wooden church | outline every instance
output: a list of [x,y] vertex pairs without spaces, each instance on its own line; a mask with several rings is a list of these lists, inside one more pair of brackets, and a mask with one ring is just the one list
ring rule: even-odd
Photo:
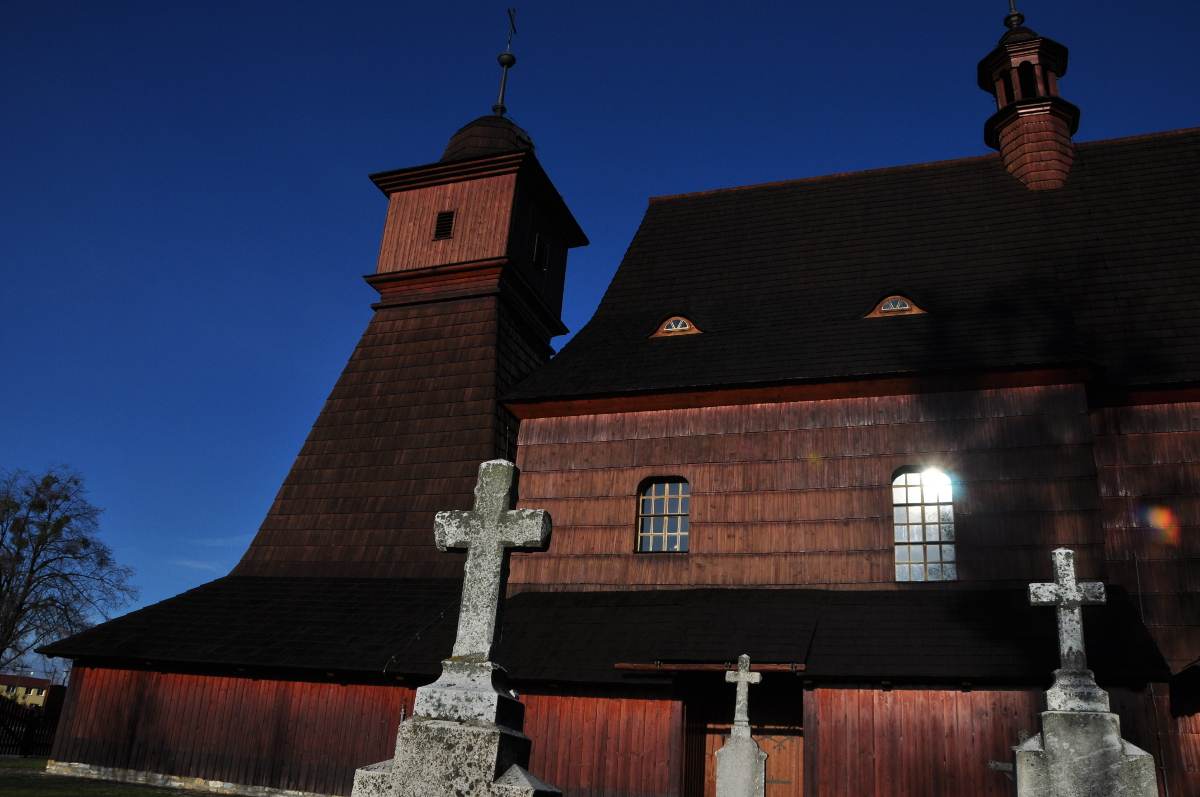
[[374,313],[247,553],[230,575],[47,647],[75,664],[50,768],[79,775],[176,784],[244,794],[349,795],[354,768],[390,757],[398,725],[453,644],[463,556],[434,548],[433,513],[470,506],[478,463],[502,456],[519,464],[518,505],[549,510],[555,527],[549,549],[513,555],[497,653],[525,705],[533,772],[574,797],[711,797],[713,756],[732,720],[732,693],[721,672],[745,652],[764,677],[749,706],[754,737],[767,753],[767,795],[1012,795],[1012,747],[1033,732],[1057,656],[1053,612],[1028,607],[1026,584],[1049,578],[1052,548],[1073,548],[1083,577],[1107,582],[1109,603],[1085,610],[1089,662],[1120,714],[1124,736],[1155,755],[1163,795],[1200,795],[1200,129],[1075,144],[1080,111],[1062,96],[1068,49],[1032,31],[1015,12],[998,44],[978,65],[978,85],[997,101],[983,128],[990,155],[654,199],[592,320],[554,357],[569,251],[588,242],[523,132],[498,109],[456,131],[438,162],[372,175],[389,202],[376,273]]

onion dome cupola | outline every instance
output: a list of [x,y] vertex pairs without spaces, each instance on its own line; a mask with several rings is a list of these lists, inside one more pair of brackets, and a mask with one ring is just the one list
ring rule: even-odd
[[1010,0],[1010,12],[1005,19],[1007,30],[993,50],[979,62],[977,70],[979,88],[995,96],[997,111],[984,124],[984,137],[987,145],[1000,151],[1005,168],[1031,190],[1060,188],[1064,185],[1074,160],[1073,135],[1078,127],[1080,112],[1076,106],[1060,97],[1058,82],[1067,72],[1068,48],[1025,27],[1025,18]]
[[496,113],[477,118],[465,125],[452,135],[441,158],[441,163],[512,152],[532,152],[534,148],[532,140],[526,132],[509,119]]

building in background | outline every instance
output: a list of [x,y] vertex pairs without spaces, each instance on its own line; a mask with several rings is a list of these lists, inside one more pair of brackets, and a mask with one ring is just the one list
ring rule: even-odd
[[377,269],[375,312],[250,548],[231,575],[47,647],[75,664],[53,757],[60,772],[348,795],[354,768],[389,757],[400,716],[452,646],[462,557],[433,547],[433,513],[470,506],[478,462],[500,456],[518,461],[520,505],[549,509],[556,525],[549,551],[514,555],[498,656],[526,703],[534,772],[579,797],[712,795],[712,756],[731,720],[721,673],[743,652],[766,672],[751,714],[772,795],[1009,795],[1011,747],[1033,731],[1056,655],[1053,613],[1027,606],[1026,584],[1048,579],[1052,548],[1074,548],[1081,577],[1109,584],[1109,605],[1086,611],[1089,660],[1121,715],[1125,737],[1156,755],[1164,792],[1200,793],[1200,726],[1192,693],[1200,650],[1200,322],[1200,129],[1076,144],[1080,110],[1064,99],[1067,50],[1010,15],[1004,36],[976,67],[979,86],[997,100],[984,134],[995,155],[654,199],[593,319],[555,356],[568,252],[588,241],[535,155],[532,139],[499,110],[456,131],[438,162],[372,176],[389,203]]
[[7,673],[0,673],[0,697],[13,701],[23,706],[44,706],[46,702],[48,693],[52,685],[51,681],[46,679]]

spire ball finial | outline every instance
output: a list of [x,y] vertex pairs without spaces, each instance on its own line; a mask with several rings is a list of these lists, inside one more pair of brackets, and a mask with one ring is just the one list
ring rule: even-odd
[[1025,18],[1023,14],[1017,10],[1015,0],[1009,0],[1009,13],[1006,17],[1004,23],[1010,30],[1015,29],[1023,25]]
[[512,36],[516,33],[515,18],[516,8],[508,8],[507,12],[509,27],[505,51],[499,54],[497,60],[502,69],[500,85],[497,101],[492,107],[493,114],[500,116],[504,116],[506,112],[505,99],[507,80],[509,69],[515,65],[516,57],[511,51]]

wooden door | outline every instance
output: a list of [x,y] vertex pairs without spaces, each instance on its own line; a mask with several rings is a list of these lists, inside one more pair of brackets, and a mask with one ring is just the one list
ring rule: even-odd
[[[803,797],[803,734],[799,728],[752,725],[752,736],[766,755],[766,797]],[[686,797],[716,797],[716,763],[715,754],[724,744],[731,728],[728,724],[705,724],[688,727],[686,762],[687,776],[685,790]]]

